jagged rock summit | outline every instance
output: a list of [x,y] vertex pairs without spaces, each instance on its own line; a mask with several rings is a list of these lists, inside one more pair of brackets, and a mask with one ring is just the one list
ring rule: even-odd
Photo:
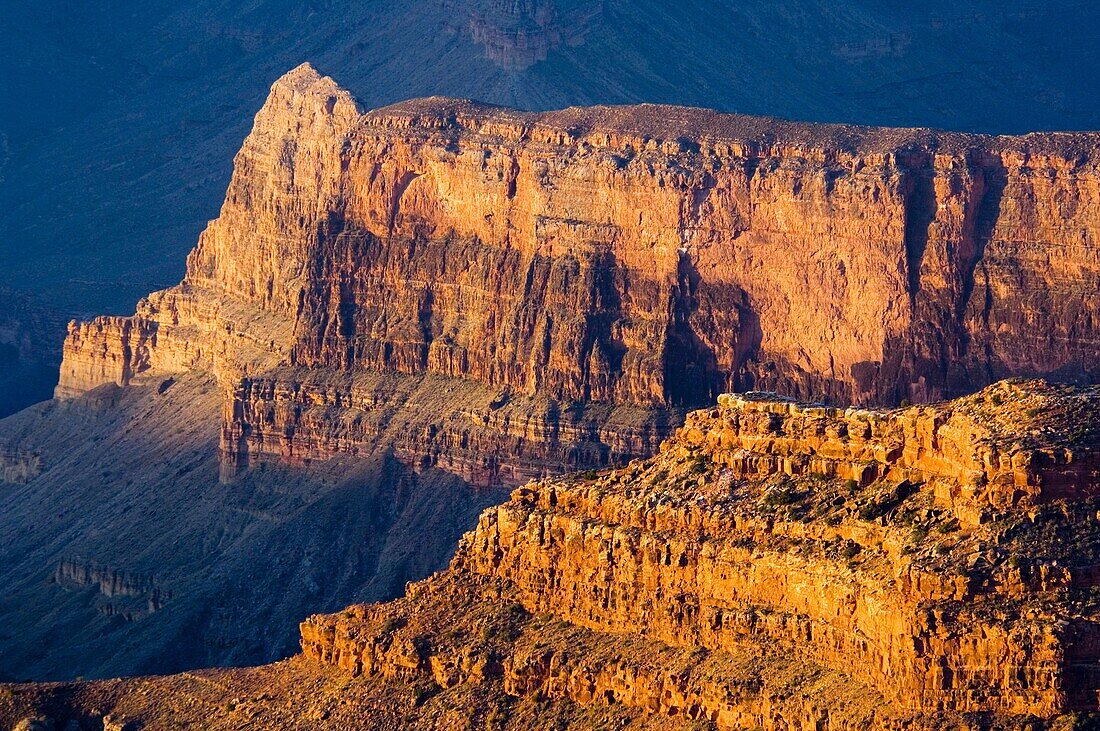
[[[516,484],[564,469],[586,469],[650,453],[688,407],[704,405],[726,390],[766,389],[839,404],[922,402],[962,394],[1011,374],[1091,383],[1100,371],[1096,344],[1100,267],[1095,244],[1100,226],[1100,135],[1089,133],[986,137],[932,131],[803,124],[656,105],[578,108],[534,115],[445,97],[416,100],[364,113],[338,85],[304,63],[275,83],[242,148],[220,216],[202,234],[180,286],[149,295],[130,318],[104,318],[70,326],[57,396],[68,399],[101,385],[198,369],[215,374],[225,393],[222,463],[226,479],[268,457],[299,462],[390,448],[413,465],[441,466],[482,484]],[[409,399],[411,392],[435,394],[428,408]],[[401,430],[388,428],[393,413],[405,415]]]
[[725,395],[711,408],[693,413],[657,455],[609,470],[535,481],[514,491],[511,501],[485,511],[446,571],[407,587],[404,599],[309,618],[301,627],[303,656],[265,668],[57,686],[12,686],[0,700],[0,718],[47,718],[59,722],[105,714],[142,728],[174,728],[197,722],[208,728],[478,728],[1041,729],[1095,728],[1100,687],[1100,537],[1095,520],[1100,503],[1100,391],[1016,379],[951,402],[893,410],[821,407],[763,394]]

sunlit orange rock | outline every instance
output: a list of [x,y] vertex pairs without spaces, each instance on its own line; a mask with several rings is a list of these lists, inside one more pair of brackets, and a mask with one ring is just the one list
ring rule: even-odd
[[[516,415],[488,430],[526,433],[522,445],[489,438],[501,468],[481,464],[484,479],[518,483],[553,466],[579,469],[649,452],[682,416],[679,407],[704,405],[726,390],[764,389],[836,404],[924,402],[965,393],[1012,374],[1091,382],[1100,371],[1098,340],[1100,199],[1099,138],[1091,133],[988,137],[928,131],[812,125],[662,106],[596,107],[530,114],[443,98],[416,100],[362,114],[347,93],[305,64],[276,82],[240,152],[220,216],[202,234],[180,286],[149,296],[134,318],[104,318],[70,328],[58,397],[73,396],[99,384],[191,368],[213,369],[226,389],[224,449],[227,476],[265,455],[304,460],[373,447],[368,430],[356,426],[365,396],[355,380],[365,374],[442,378],[484,386],[471,418],[495,420],[493,404],[513,403]],[[420,451],[416,459],[478,461],[441,445]],[[447,430],[443,442],[466,438]]]

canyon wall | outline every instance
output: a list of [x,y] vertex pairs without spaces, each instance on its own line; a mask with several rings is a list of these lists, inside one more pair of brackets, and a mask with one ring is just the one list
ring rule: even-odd
[[65,330],[65,319],[61,314],[43,306],[32,298],[15,293],[0,286],[0,419],[39,401],[47,400],[53,392],[58,380],[59,357]]
[[[493,403],[520,402],[531,435],[499,456],[518,478],[542,472],[549,453],[572,453],[562,466],[584,468],[647,452],[635,432],[663,437],[688,406],[703,405],[728,390],[766,389],[839,404],[930,401],[968,392],[1008,375],[1037,375],[1088,382],[1100,373],[1094,312],[1099,303],[1100,137],[1090,134],[985,137],[927,131],[811,125],[661,106],[595,107],[531,114],[443,98],[416,100],[362,114],[346,92],[305,64],[277,81],[240,153],[221,214],[200,237],[181,285],[143,300],[136,318],[109,318],[71,327],[58,396],[73,396],[104,382],[123,383],[138,374],[213,367],[227,391],[223,445],[228,475],[262,455],[318,457],[371,444],[364,431],[336,424],[366,419],[354,381],[365,374],[439,378],[460,390],[475,382],[486,389],[479,410],[482,428]],[[631,434],[601,426],[615,408],[633,409]],[[323,392],[302,385],[305,374],[327,383]]]
[[[427,677],[444,689],[460,683],[502,682],[512,695],[543,694],[589,705],[620,704],[712,722],[720,728],[962,728],[981,713],[992,729],[1098,709],[1100,628],[1095,607],[1100,576],[1094,518],[1100,477],[1100,399],[1095,388],[1082,391],[1035,382],[1005,382],[949,404],[892,411],[835,411],[757,396],[723,398],[718,407],[695,413],[655,457],[598,474],[537,481],[515,491],[509,503],[488,510],[462,542],[448,572],[408,587],[405,599],[312,618],[302,625],[304,654],[357,674],[408,682]],[[1077,474],[1079,489],[1067,492],[1065,475]],[[431,623],[451,610],[468,618]],[[804,673],[790,689],[791,662]],[[989,510],[970,522],[976,500]],[[511,615],[512,631],[492,626]]]

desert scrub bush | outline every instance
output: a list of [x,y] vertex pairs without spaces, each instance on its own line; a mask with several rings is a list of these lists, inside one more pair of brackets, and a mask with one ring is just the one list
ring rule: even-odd
[[391,634],[397,630],[405,626],[405,622],[404,618],[396,616],[391,616],[386,618],[381,627],[381,634]]
[[773,507],[795,504],[801,496],[792,483],[785,482],[771,489],[766,492],[763,499],[764,504]]
[[945,535],[959,530],[960,525],[957,519],[952,518],[952,519],[939,523],[936,527],[937,532]]

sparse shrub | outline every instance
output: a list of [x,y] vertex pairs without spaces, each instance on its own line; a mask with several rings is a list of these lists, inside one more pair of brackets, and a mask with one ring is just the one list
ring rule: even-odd
[[956,519],[952,519],[938,524],[936,528],[938,532],[945,535],[957,531],[959,528],[959,524]]
[[786,483],[782,485],[766,492],[763,501],[765,505],[774,506],[790,505],[798,501],[801,496],[792,485]]
[[858,510],[858,514],[861,519],[867,521],[872,521],[879,517],[880,513],[880,507],[878,503],[874,501],[871,501],[860,506]]
[[424,704],[433,695],[433,691],[431,688],[424,686],[418,686],[413,689],[413,705],[418,708]]
[[392,616],[385,620],[381,628],[381,634],[390,634],[404,626],[405,622],[403,618]]

